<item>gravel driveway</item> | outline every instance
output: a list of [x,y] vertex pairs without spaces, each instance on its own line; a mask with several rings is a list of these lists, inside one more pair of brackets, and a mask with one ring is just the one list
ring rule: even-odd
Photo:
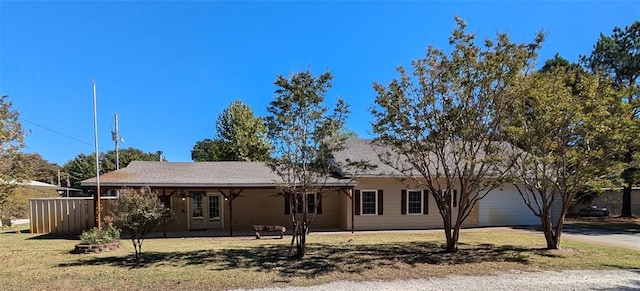
[[523,272],[505,273],[493,276],[453,276],[441,278],[395,281],[380,281],[358,282],[340,281],[327,284],[308,287],[275,288],[253,289],[256,290],[326,290],[337,291],[344,290],[348,291],[397,290],[480,290],[484,291],[491,290],[552,290],[556,291],[569,290],[640,290],[640,269],[634,270],[580,270],[574,271],[521,273]]

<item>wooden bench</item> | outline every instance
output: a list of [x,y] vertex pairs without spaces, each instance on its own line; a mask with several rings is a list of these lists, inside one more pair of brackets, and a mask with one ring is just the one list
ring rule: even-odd
[[280,234],[280,239],[284,238],[284,234],[286,231],[286,227],[282,226],[274,225],[267,226],[259,225],[253,225],[252,228],[255,231],[256,239],[260,239],[261,237],[261,232],[276,232]]

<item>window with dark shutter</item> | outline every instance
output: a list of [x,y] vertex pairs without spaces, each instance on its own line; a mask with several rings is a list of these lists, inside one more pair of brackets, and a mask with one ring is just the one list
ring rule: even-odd
[[318,204],[316,210],[316,214],[322,214],[322,193],[317,193],[317,202]]
[[458,191],[454,189],[453,192],[453,207],[457,207],[458,205]]
[[284,194],[284,209],[285,215],[290,215],[291,205],[291,203],[290,198],[288,194]]

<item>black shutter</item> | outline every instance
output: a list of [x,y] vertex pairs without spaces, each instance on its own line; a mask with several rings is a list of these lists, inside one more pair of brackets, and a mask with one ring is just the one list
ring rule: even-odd
[[423,214],[428,214],[429,205],[428,200],[429,202],[429,191],[427,190],[423,190]]
[[378,215],[383,215],[383,190],[378,190],[377,192],[378,198],[377,197],[378,206],[377,204],[378,210]]
[[458,205],[457,197],[458,193],[458,192],[455,188],[453,191],[453,207],[457,207]]
[[284,201],[285,215],[290,215],[290,210],[291,204],[289,195],[285,193],[284,196]]
[[403,189],[402,191],[401,189],[401,213],[402,215],[406,215],[407,213],[407,191]]
[[316,214],[322,214],[322,193],[320,192],[316,194],[317,196],[316,201],[318,205],[317,204],[316,210]]
[[360,190],[354,190],[355,194],[353,200],[354,198],[355,210],[355,215],[360,215]]

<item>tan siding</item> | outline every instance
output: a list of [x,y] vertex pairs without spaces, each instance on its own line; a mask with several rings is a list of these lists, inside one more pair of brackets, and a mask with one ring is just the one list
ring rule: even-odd
[[[234,218],[233,216],[234,229],[250,230],[252,225],[282,225],[290,228],[292,224],[291,216],[284,213],[284,197],[276,195],[275,189],[245,189],[241,194],[245,197],[237,198],[234,202]],[[338,192],[334,191],[324,193],[322,203],[322,207],[323,213],[316,215],[311,228],[337,228],[339,224]],[[227,215],[229,210],[225,208],[226,214],[225,228],[229,219]]]
[[[383,177],[385,178],[359,178],[356,189],[367,190],[380,189],[384,190],[384,194],[383,198],[384,208],[383,215],[356,215],[355,220],[355,229],[360,230],[393,229],[415,229],[442,228],[443,223],[436,204],[433,197],[429,196],[428,206],[429,208],[428,214],[413,215],[401,215],[401,190],[411,188],[393,178]],[[477,226],[478,216],[477,206],[472,213],[467,219],[464,226]],[[454,207],[454,215],[456,215],[457,207]],[[350,207],[347,214],[350,215]]]
[[352,191],[348,194],[343,192],[338,196],[339,210],[338,214],[339,223],[338,227],[345,230],[351,230],[351,213],[352,199],[349,195],[353,195]]
[[186,204],[188,200],[185,197],[184,201],[179,194],[173,194],[170,199],[172,216],[166,219],[165,225],[160,225],[157,230],[162,230],[165,226],[167,231],[176,231],[187,230],[187,206]]

